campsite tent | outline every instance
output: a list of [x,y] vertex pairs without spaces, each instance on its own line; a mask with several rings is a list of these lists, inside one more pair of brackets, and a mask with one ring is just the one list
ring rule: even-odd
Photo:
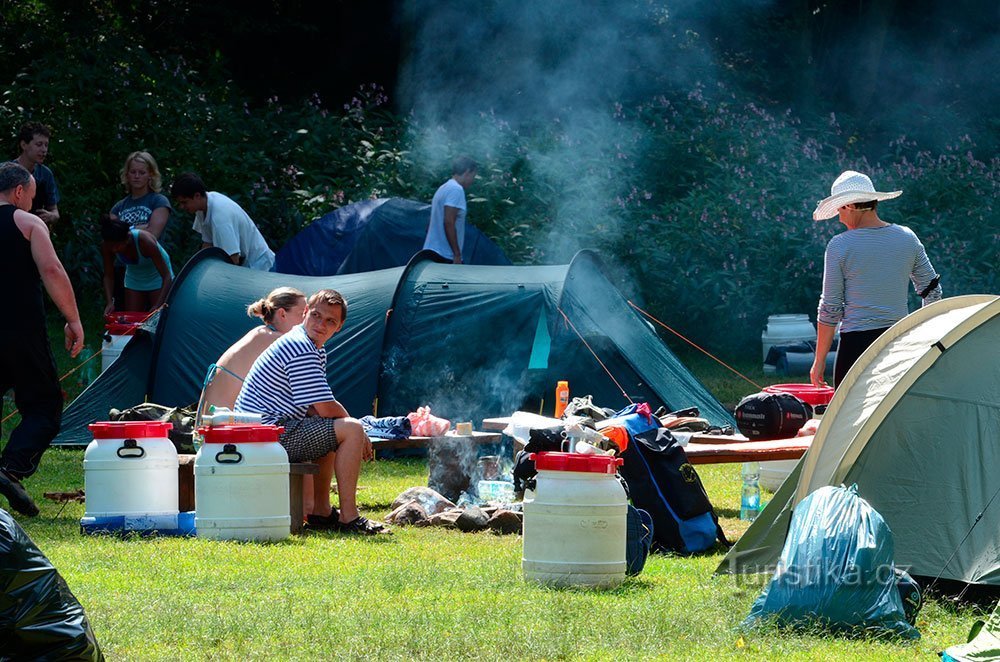
[[[360,201],[337,209],[313,222],[285,244],[275,257],[275,272],[287,274],[315,276],[360,273],[405,265],[423,247],[430,216],[430,204],[399,198]],[[509,261],[501,249],[471,223],[467,223],[462,253],[464,264],[495,265],[510,265]]]
[[558,379],[569,380],[574,395],[591,394],[601,406],[620,407],[637,398],[673,409],[696,405],[713,424],[733,424],[731,416],[673,354],[605,276],[597,256],[585,250],[566,266],[486,266],[439,264],[420,252],[407,266],[359,274],[324,277],[303,277],[261,272],[233,266],[217,248],[198,253],[178,275],[158,320],[126,345],[119,359],[68,407],[57,443],[84,444],[91,440],[85,424],[106,419],[109,409],[130,407],[145,400],[169,406],[190,405],[198,400],[208,366],[257,322],[246,316],[246,305],[275,287],[289,285],[310,293],[325,287],[341,291],[349,303],[345,327],[328,342],[328,375],[334,394],[353,415],[402,415],[428,403],[434,413],[459,421],[510,414],[531,400],[543,399],[551,412],[551,393]]
[[975,295],[945,299],[909,315],[883,334],[859,359],[837,389],[810,448],[766,508],[724,559],[717,572],[760,572],[772,569],[780,556],[793,507],[820,486],[857,483],[858,491],[884,518],[894,533],[896,564],[912,574],[981,584],[1000,585],[1000,398],[1000,297]]

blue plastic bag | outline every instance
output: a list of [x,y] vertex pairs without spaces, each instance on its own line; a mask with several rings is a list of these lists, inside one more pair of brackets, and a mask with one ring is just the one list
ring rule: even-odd
[[896,582],[893,534],[880,514],[857,494],[857,485],[849,487],[823,487],[812,493],[795,508],[778,566],[769,584],[755,602],[742,627],[751,628],[765,621],[794,626],[823,625],[834,631],[870,631],[893,634],[910,639],[920,638],[919,632],[907,622]]

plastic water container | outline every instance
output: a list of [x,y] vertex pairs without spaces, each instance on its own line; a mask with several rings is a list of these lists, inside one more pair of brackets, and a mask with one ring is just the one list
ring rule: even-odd
[[86,449],[84,459],[85,492],[86,496],[85,517],[94,517],[178,515],[178,457],[175,447],[168,437],[172,424],[168,422],[150,421],[132,422],[99,422],[88,425],[94,439]]
[[524,502],[522,571],[526,581],[561,586],[577,585],[609,587],[624,581],[626,570],[625,556],[627,503],[625,492],[615,474],[622,459],[605,456],[564,453],[532,453],[538,472],[534,500]]
[[760,491],[759,478],[760,474],[759,463],[755,462],[743,463],[741,470],[742,485],[741,496],[740,519],[746,521],[754,521],[759,513],[760,507]]
[[246,412],[236,412],[224,407],[220,407],[210,406],[209,413],[202,417],[201,421],[204,426],[214,426],[240,424],[248,424],[261,425],[262,414]]
[[105,332],[102,347],[102,363],[101,372],[105,371],[120,355],[124,347],[131,339],[144,320],[148,318],[150,313],[144,312],[116,312],[105,316]]
[[204,441],[195,458],[196,535],[200,538],[223,540],[281,540],[290,536],[289,463],[286,451],[277,441],[284,428],[267,425],[224,425],[198,428]]
[[807,314],[777,314],[770,315],[761,336],[762,346],[762,362],[766,360],[768,352],[772,346],[812,340],[816,340],[816,331]]

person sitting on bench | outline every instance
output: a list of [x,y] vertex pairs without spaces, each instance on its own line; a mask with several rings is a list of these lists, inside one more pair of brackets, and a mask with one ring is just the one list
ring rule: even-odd
[[265,297],[249,305],[247,309],[248,316],[261,318],[263,325],[252,329],[230,347],[209,368],[198,410],[199,422],[209,406],[233,409],[244,379],[256,359],[276,340],[303,321],[306,305],[306,295],[297,289],[289,287],[280,287],[273,290]]
[[[387,528],[362,516],[357,507],[357,484],[362,462],[373,459],[374,455],[371,443],[361,426],[334,397],[327,380],[325,343],[344,326],[348,304],[338,291],[323,289],[308,298],[304,321],[270,345],[255,361],[246,377],[235,403],[236,411],[262,414],[262,423],[284,426],[284,430],[279,439],[291,462],[315,462],[320,466],[313,483],[315,510],[329,515],[310,514],[306,520],[310,528],[338,530],[347,533],[370,535],[387,532]],[[340,511],[330,505],[330,487],[335,474],[337,481]]]

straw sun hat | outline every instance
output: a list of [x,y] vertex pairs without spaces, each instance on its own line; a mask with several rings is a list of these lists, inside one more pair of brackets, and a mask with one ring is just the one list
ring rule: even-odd
[[812,218],[817,221],[829,219],[838,215],[838,208],[850,204],[875,200],[879,201],[897,198],[903,191],[881,192],[876,191],[870,178],[862,173],[848,170],[844,172],[836,179],[831,188],[831,195],[819,202]]

